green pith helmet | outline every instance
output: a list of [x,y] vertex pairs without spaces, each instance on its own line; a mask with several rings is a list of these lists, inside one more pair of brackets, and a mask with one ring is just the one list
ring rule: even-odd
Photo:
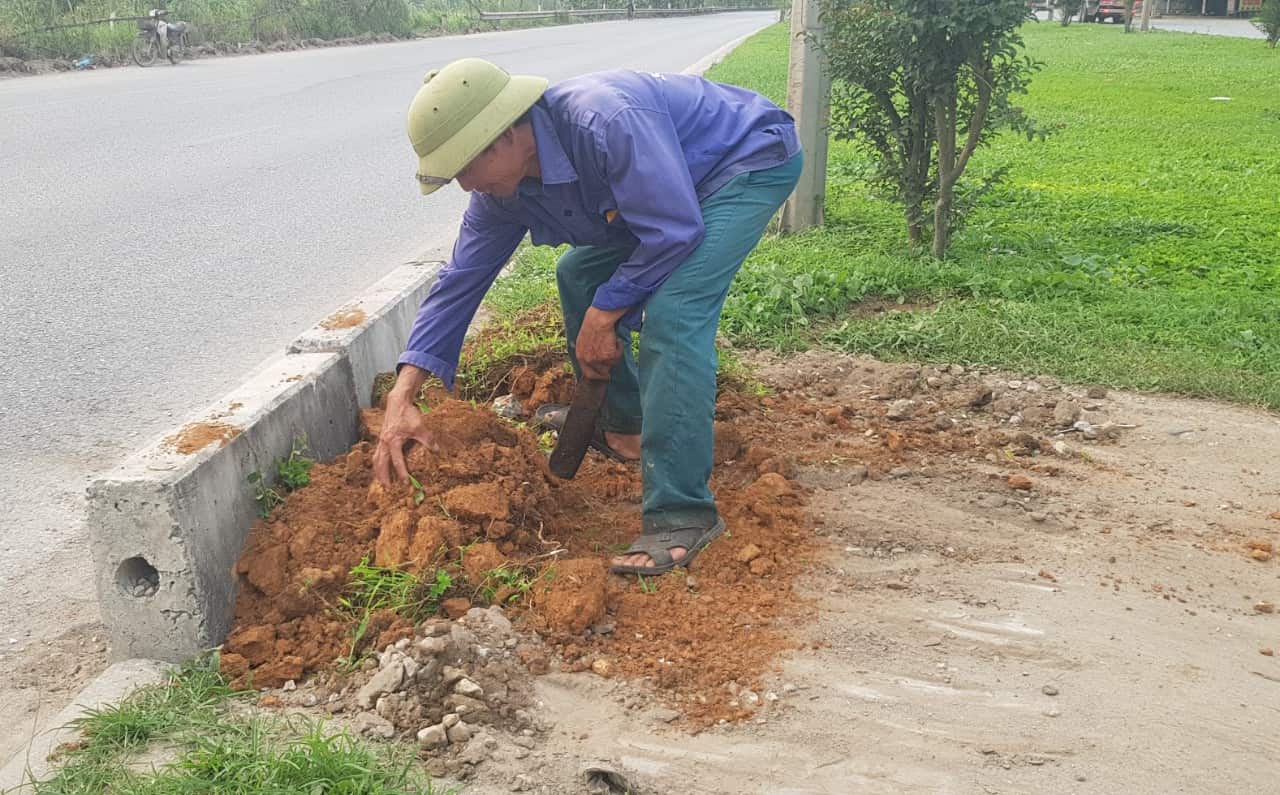
[[548,80],[540,77],[512,75],[493,64],[479,58],[468,58],[455,61],[440,69],[428,73],[410,106],[407,119],[408,136],[419,159],[417,177],[423,194],[429,194],[450,181],[473,159],[491,144],[538,100],[548,86]]

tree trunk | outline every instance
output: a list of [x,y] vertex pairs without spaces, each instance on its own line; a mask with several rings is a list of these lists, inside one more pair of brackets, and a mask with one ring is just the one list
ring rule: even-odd
[[948,247],[955,180],[957,99],[953,91],[943,100],[939,101],[935,112],[938,152],[938,189],[934,213],[932,256],[939,260],[944,258]]

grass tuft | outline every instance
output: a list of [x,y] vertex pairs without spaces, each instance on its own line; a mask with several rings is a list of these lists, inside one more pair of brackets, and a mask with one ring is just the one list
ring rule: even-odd
[[134,795],[189,795],[195,793],[336,793],[347,795],[445,795],[415,769],[407,751],[377,749],[321,722],[295,716],[285,719],[232,716],[228,703],[248,693],[232,690],[219,672],[217,655],[209,655],[174,672],[165,682],[136,690],[119,704],[94,710],[75,722],[84,739],[62,750],[59,769],[48,779],[27,784],[33,795],[102,795],[107,792]]

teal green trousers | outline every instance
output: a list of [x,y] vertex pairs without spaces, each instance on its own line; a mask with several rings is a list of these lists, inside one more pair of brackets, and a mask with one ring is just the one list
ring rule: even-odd
[[[613,369],[600,426],[606,431],[641,435],[642,533],[714,526],[719,516],[708,484],[713,462],[713,428],[718,362],[715,341],[721,311],[732,280],[798,179],[802,163],[799,155],[774,168],[741,174],[701,203],[705,232],[704,240],[652,295],[645,306],[637,362],[628,332],[620,332],[624,356]],[[568,249],[558,260],[557,279],[570,356],[576,371],[575,341],[596,291],[630,255],[629,249],[585,246]]]

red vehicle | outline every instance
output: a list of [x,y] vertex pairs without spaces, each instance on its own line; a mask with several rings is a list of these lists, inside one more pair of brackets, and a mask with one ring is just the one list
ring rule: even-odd
[[[1085,21],[1100,22],[1109,19],[1115,23],[1123,23],[1126,11],[1125,0],[1099,0],[1096,6],[1091,3],[1086,3],[1085,16]],[[1142,0],[1133,0],[1133,15],[1136,19],[1141,13],[1142,7]]]

